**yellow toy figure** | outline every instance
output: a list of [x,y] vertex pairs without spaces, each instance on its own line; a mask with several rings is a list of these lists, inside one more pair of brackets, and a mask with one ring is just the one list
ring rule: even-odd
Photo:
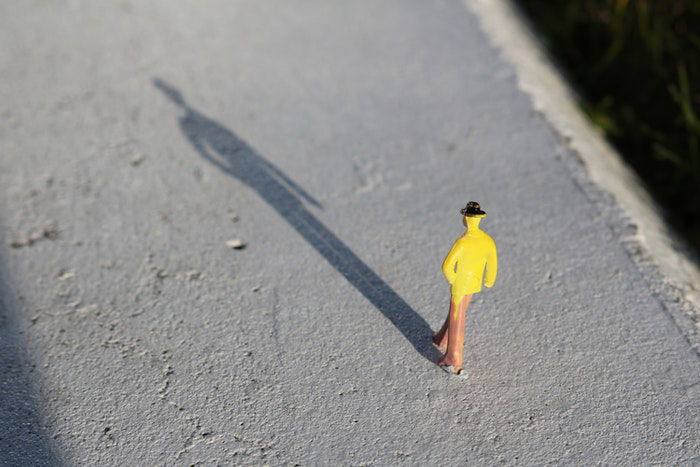
[[463,224],[468,230],[456,240],[442,265],[442,272],[451,286],[451,300],[449,314],[441,330],[433,335],[433,341],[445,354],[437,364],[450,373],[460,374],[462,370],[462,356],[467,308],[474,294],[481,291],[482,282],[489,288],[493,286],[497,275],[497,252],[494,240],[479,228],[479,223],[486,214],[477,202],[470,201],[465,208],[460,211],[463,216]]

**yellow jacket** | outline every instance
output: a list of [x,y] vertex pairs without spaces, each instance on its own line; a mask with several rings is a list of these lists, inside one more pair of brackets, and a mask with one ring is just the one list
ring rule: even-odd
[[480,292],[482,288],[482,282],[488,287],[492,287],[496,279],[497,273],[497,252],[494,240],[487,234],[478,228],[478,222],[476,228],[470,227],[467,232],[456,240],[449,253],[442,264],[442,271],[447,280],[451,285],[451,291],[453,299],[459,301],[465,295]]

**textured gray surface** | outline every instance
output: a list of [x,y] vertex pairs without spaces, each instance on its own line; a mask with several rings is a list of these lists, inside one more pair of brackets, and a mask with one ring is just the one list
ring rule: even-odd
[[[250,463],[449,464],[460,463],[698,463],[700,361],[643,269],[634,262],[624,242],[627,225],[613,204],[586,181],[586,172],[516,88],[512,68],[489,46],[473,16],[458,2],[158,2],[3,2],[0,6],[0,192],[2,303],[0,464],[49,463],[119,465]],[[461,229],[458,211],[469,198],[479,200],[489,215],[481,225],[498,242],[501,272],[495,287],[477,296],[469,312],[465,364],[469,379],[451,378],[433,365],[428,326],[438,327],[447,311],[448,289],[440,276],[440,262]],[[225,246],[236,237],[248,243],[241,251]],[[176,105],[176,89],[188,107]]]

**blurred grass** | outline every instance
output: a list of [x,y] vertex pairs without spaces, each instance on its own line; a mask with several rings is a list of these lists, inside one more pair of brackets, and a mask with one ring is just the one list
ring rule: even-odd
[[581,107],[595,125],[600,128],[640,176],[652,194],[666,211],[667,217],[696,250],[700,251],[700,79],[700,0],[571,0],[563,2],[540,0],[517,0],[522,8],[540,31],[551,53],[564,69],[582,97]]

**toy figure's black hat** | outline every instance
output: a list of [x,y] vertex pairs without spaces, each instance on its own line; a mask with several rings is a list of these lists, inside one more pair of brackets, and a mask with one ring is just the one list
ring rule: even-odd
[[465,208],[461,209],[460,213],[464,216],[471,217],[482,217],[486,215],[486,214],[483,210],[482,211],[478,202],[470,201]]

